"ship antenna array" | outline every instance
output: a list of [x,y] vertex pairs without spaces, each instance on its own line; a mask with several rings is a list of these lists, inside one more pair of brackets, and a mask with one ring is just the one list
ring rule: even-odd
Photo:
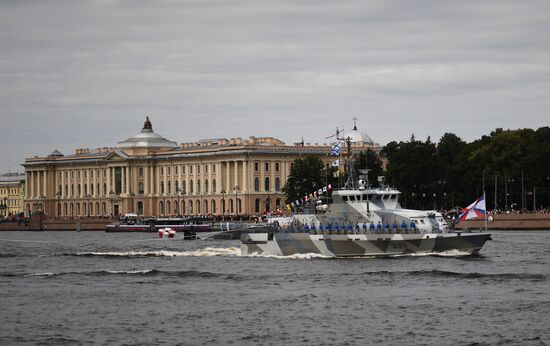
[[357,189],[357,180],[355,170],[353,166],[351,141],[351,139],[349,136],[345,138],[338,138],[338,140],[345,141],[347,148],[347,154],[345,157],[345,173],[347,173],[347,179],[344,188],[347,189]]

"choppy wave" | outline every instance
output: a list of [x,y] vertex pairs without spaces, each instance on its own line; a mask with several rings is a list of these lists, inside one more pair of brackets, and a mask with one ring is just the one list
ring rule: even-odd
[[395,271],[376,271],[363,273],[362,275],[378,275],[383,274],[395,276],[429,277],[438,278],[446,277],[464,279],[484,279],[500,281],[518,280],[531,281],[543,281],[548,279],[548,275],[532,273],[488,273],[472,272],[468,273],[449,271],[433,269],[435,270]]
[[87,271],[54,272],[21,273],[0,273],[0,277],[49,277],[72,276],[114,276],[118,275],[123,276],[136,276],[140,277],[145,276],[155,276],[197,278],[212,278],[233,279],[237,278],[233,275],[212,273],[213,272],[191,270],[175,271],[168,271],[153,269],[145,269],[143,270],[109,270]]

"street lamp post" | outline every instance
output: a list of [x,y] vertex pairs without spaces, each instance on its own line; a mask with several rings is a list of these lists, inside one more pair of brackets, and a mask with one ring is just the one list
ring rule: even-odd
[[512,190],[510,188],[510,193],[508,193],[508,185],[509,183],[513,183],[515,181],[514,178],[506,178],[506,175],[505,178],[505,206],[506,210],[509,210],[508,203],[508,201],[509,195],[512,202],[512,199],[510,195]]
[[90,216],[90,205],[89,201],[92,196],[90,194],[86,194],[85,197],[87,201],[86,207],[87,211],[87,218],[91,217]]
[[239,212],[237,200],[237,194],[239,190],[239,186],[235,186],[234,188],[235,194],[235,215],[238,217]]
[[222,188],[221,192],[222,196],[221,210],[222,208],[222,220],[224,219],[225,211],[225,201],[224,197],[226,192]]
[[140,191],[138,194],[138,204],[137,213],[138,217],[144,212],[142,211],[144,210],[140,209],[140,204],[142,209],[143,208],[142,197],[143,199],[143,195]]
[[61,208],[60,203],[61,193],[59,190],[56,194],[57,200],[57,207],[56,205],[57,213],[57,219],[61,218],[60,217],[60,206]]
[[178,218],[179,216],[180,218],[180,191],[179,187],[176,187],[176,193],[178,198],[178,202],[176,210]]
[[135,213],[134,200],[135,195],[133,192],[129,194],[130,198],[131,206],[131,212],[134,213]]
[[115,193],[111,190],[109,193],[109,198],[111,206],[111,218],[114,218],[114,199]]

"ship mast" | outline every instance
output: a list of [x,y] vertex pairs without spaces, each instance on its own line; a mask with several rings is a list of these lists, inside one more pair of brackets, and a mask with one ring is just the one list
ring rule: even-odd
[[344,141],[347,147],[347,151],[344,156],[345,162],[344,169],[345,167],[345,174],[347,174],[347,179],[343,189],[357,189],[357,183],[356,174],[353,165],[352,154],[351,137],[347,136],[349,137],[343,138],[338,138],[338,140]]

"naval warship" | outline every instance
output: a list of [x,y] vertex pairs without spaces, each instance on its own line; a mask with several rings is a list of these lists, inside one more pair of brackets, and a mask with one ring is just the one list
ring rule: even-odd
[[[384,177],[378,177],[379,186],[373,188],[368,181],[368,170],[361,170],[362,175],[356,178],[351,159],[346,159],[345,168],[348,177],[344,187],[332,190],[332,197],[320,198],[312,203],[309,208],[304,208],[301,213],[295,213],[287,224],[282,225],[275,221],[275,227],[268,232],[246,233],[241,234],[241,254],[246,255],[252,254],[286,256],[298,254],[315,254],[332,257],[378,256],[390,256],[412,254],[425,254],[458,251],[462,253],[477,254],[491,235],[487,233],[469,233],[450,230],[442,214],[435,210],[430,211],[406,209],[402,208],[399,202],[401,192],[387,184]],[[348,140],[348,153],[351,153],[351,146]]]

